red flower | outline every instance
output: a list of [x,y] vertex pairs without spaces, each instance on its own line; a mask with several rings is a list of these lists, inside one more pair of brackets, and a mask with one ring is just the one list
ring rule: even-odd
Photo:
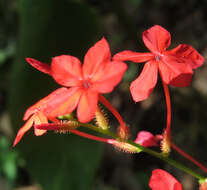
[[[123,75],[127,68],[126,64],[122,62],[115,61],[111,61],[110,49],[107,42],[104,38],[91,47],[88,51],[84,59],[84,64],[82,65],[78,58],[72,56],[66,55],[57,56],[52,59],[50,70],[48,70],[48,66],[43,63],[37,62],[36,68],[43,72],[50,74],[54,78],[57,83],[66,87],[70,87],[65,94],[67,101],[62,105],[61,109],[52,114],[55,116],[62,115],[71,112],[77,107],[77,116],[79,121],[85,123],[90,121],[93,117],[97,108],[98,98],[99,93],[108,93],[112,91],[115,86],[119,83]],[[34,65],[34,59],[33,61],[32,65]],[[30,64],[30,60],[27,59]]]
[[207,190],[207,181],[206,180],[200,184],[199,189],[200,190]]
[[168,48],[171,42],[171,37],[169,32],[160,26],[156,25],[143,32],[143,40],[146,46],[152,53],[140,53],[129,51],[124,51],[116,54],[113,58],[113,60],[122,61],[131,61],[139,63],[142,62],[147,62],[144,67],[142,72],[138,78],[131,83],[130,88],[131,93],[133,98],[135,102],[141,101],[146,99],[154,88],[157,82],[157,74],[159,70],[159,72],[163,81],[167,84],[175,86],[182,87],[190,85],[191,80],[193,72],[193,70],[199,67],[204,63],[204,59],[195,49],[188,45],[182,44],[171,50],[167,51],[166,48]]
[[[24,121],[27,121],[19,130],[16,137],[14,142],[13,145],[14,146],[18,143],[26,132],[34,125],[47,124],[48,120],[53,121],[59,121],[54,118],[58,115],[54,115],[62,108],[63,103],[70,97],[70,95],[67,88],[59,88],[46,97],[42,99],[28,109],[27,110],[23,118]],[[47,130],[42,130],[34,128],[35,135],[38,136],[43,135],[46,131]]]
[[[19,131],[14,144],[18,143],[26,131],[30,129],[36,121],[40,112],[46,118],[53,121],[58,116],[70,113],[77,107],[77,116],[79,121],[85,123],[90,121],[93,117],[97,108],[99,93],[108,93],[112,91],[115,86],[119,83],[128,66],[125,63],[117,61],[111,61],[110,49],[106,40],[103,38],[89,49],[84,59],[84,63],[82,66],[80,61],[75,57],[67,55],[56,56],[52,60],[51,66],[33,59],[29,58],[26,59],[32,66],[41,71],[52,76],[56,82],[64,86],[63,88],[59,88],[48,96],[44,98],[27,110],[23,119],[26,120],[31,117],[23,127]],[[38,123],[39,124],[47,123],[47,121],[45,120]]]
[[149,185],[152,190],[182,190],[182,186],[180,182],[178,181],[171,175],[165,171],[160,169],[157,169],[152,172],[152,175],[149,182]]
[[162,141],[162,135],[154,135],[151,133],[147,131],[140,131],[137,135],[137,137],[134,142],[143,146],[146,147],[158,146],[160,144],[158,144],[161,139]]

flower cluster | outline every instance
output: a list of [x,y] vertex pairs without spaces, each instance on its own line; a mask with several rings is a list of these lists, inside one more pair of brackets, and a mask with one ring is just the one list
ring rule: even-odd
[[[112,60],[108,42],[103,38],[87,51],[82,65],[79,59],[70,55],[62,55],[53,57],[50,65],[31,58],[26,58],[26,61],[35,68],[40,71],[51,76],[61,87],[39,101],[31,107],[27,109],[23,118],[26,122],[19,130],[14,142],[14,146],[18,143],[26,132],[34,126],[34,132],[36,136],[43,135],[48,130],[62,131],[67,130],[77,135],[94,140],[108,143],[126,152],[136,153],[141,151],[146,147],[158,146],[161,140],[162,151],[166,156],[169,152],[171,146],[180,153],[199,166],[205,168],[191,157],[186,155],[171,142],[170,130],[171,122],[171,106],[168,85],[179,87],[189,86],[191,82],[194,70],[199,67],[204,63],[204,58],[192,47],[182,43],[172,50],[167,50],[171,42],[171,37],[169,32],[160,26],[156,25],[143,32],[143,39],[145,46],[151,51],[142,53],[126,50],[114,55]],[[130,134],[129,128],[125,123],[121,116],[111,104],[104,98],[103,94],[112,92],[115,87],[121,80],[127,68],[127,64],[123,61],[130,61],[138,63],[146,62],[140,75],[130,84],[130,92],[134,101],[137,102],[147,99],[157,83],[158,73],[162,81],[166,99],[167,111],[167,118],[166,127],[161,135],[153,135],[146,131],[140,131],[135,139],[134,144],[128,141]],[[111,134],[109,128],[107,120],[98,105],[98,102],[102,103],[117,119],[119,123],[117,130],[117,136],[112,139],[108,139],[92,135],[79,131],[77,128],[86,124],[96,117],[97,125],[92,127],[85,125],[94,130],[103,132],[103,134]],[[182,190],[182,186],[176,179],[166,172],[160,169],[153,171],[149,184],[151,190]],[[77,108],[76,113],[77,117],[70,120],[66,118],[64,122],[59,118],[73,112]],[[137,147],[133,145],[138,143]]]

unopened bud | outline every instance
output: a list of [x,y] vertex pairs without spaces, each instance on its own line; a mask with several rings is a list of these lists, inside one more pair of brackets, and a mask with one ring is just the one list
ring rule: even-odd
[[166,156],[168,156],[171,150],[170,145],[170,138],[166,131],[164,131],[163,136],[163,138],[161,142],[161,149],[162,153]]
[[125,142],[121,142],[113,139],[109,139],[108,142],[108,143],[113,145],[113,146],[119,150],[124,152],[127,153],[133,153],[131,154],[135,153],[138,153],[142,151],[142,150],[137,147]]
[[122,124],[124,125],[120,125],[117,129],[117,134],[121,141],[125,141],[128,140],[129,136],[129,128],[130,127],[126,126],[126,124]]
[[102,129],[105,130],[109,128],[108,123],[108,121],[106,115],[103,111],[104,110],[100,110],[98,107],[95,113],[95,115],[96,125]]

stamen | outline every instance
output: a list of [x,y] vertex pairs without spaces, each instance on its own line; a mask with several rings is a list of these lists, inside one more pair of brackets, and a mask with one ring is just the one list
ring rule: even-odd
[[83,81],[83,86],[86,90],[87,89],[91,86],[91,83],[88,81]]
[[155,59],[158,63],[160,60],[160,59],[159,55],[155,55]]

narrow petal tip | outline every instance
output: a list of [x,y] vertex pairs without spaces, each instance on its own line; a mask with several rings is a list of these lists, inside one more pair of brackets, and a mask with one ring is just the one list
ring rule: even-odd
[[19,142],[26,132],[32,127],[34,121],[32,116],[19,130],[13,144],[13,147],[16,146],[17,142],[18,144]]
[[19,140],[21,140],[16,137],[13,143],[12,147],[14,148],[19,141]]
[[41,62],[35,59],[31,58],[25,58],[26,61],[32,66],[38,70],[46,74],[50,75],[51,74],[51,70],[49,65]]

